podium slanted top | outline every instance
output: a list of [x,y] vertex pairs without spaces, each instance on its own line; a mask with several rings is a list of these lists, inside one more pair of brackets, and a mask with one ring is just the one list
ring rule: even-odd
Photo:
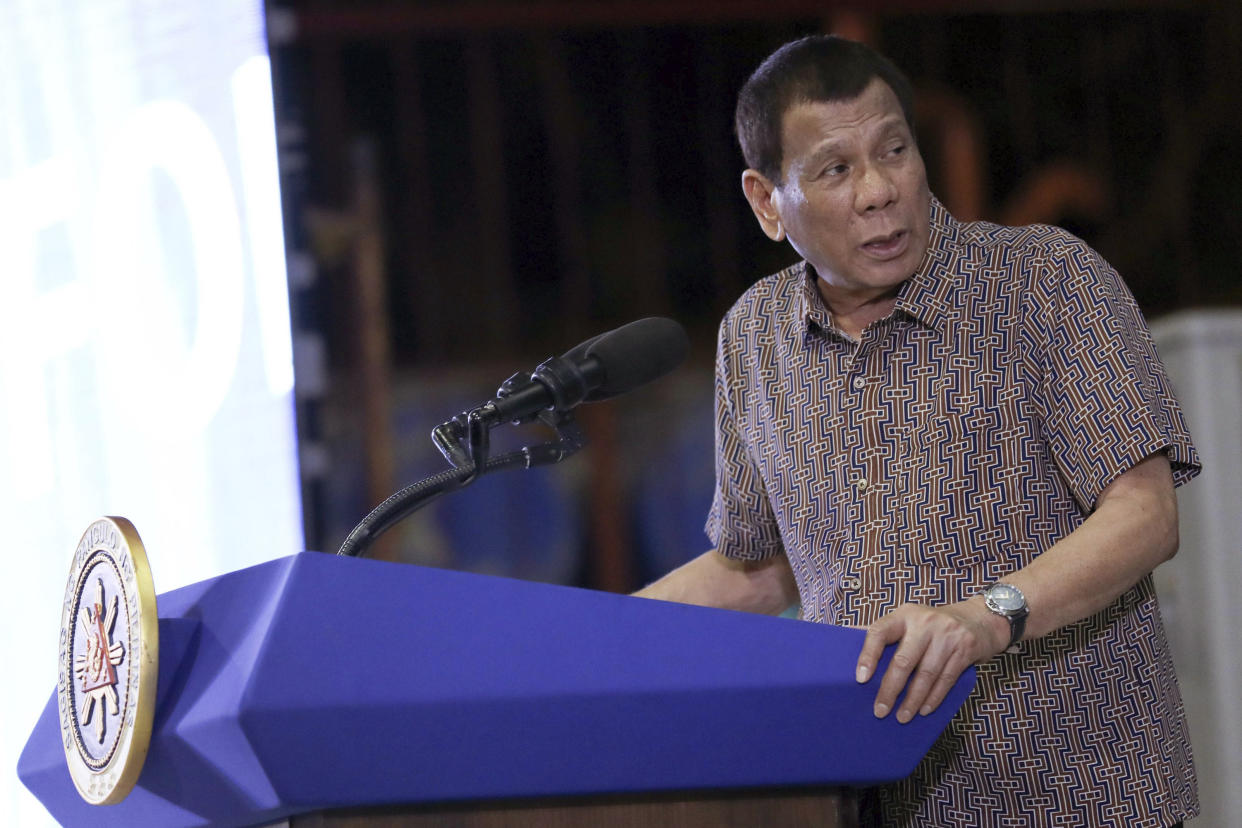
[[871,714],[878,681],[858,686],[853,675],[863,631],[530,582],[307,552],[224,575],[159,596],[160,683],[149,755],[135,790],[119,805],[88,806],[73,788],[60,743],[54,692],[19,761],[20,778],[64,825],[248,825],[321,809],[369,805],[755,787],[878,783],[902,778],[912,771],[971,691],[975,671],[965,673],[938,710],[904,725]]

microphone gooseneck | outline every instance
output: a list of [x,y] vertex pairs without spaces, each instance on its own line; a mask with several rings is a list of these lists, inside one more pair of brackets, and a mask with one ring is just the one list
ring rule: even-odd
[[[453,468],[401,489],[376,507],[350,532],[337,554],[359,557],[378,536],[406,516],[444,494],[467,485],[486,472],[520,466],[527,468],[559,462],[580,449],[586,442],[572,415],[572,409],[583,402],[601,401],[628,392],[669,373],[681,363],[688,350],[688,339],[682,326],[670,319],[650,316],[582,342],[561,356],[542,362],[528,377],[518,373],[504,382],[491,400],[436,427],[432,433],[433,443]],[[490,429],[505,423],[519,424],[538,419],[556,431],[557,440],[519,449],[496,458],[488,458]]]

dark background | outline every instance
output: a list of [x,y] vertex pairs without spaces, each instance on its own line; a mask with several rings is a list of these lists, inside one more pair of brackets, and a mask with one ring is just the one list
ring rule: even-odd
[[[718,318],[751,282],[795,260],[791,249],[763,237],[740,192],[742,160],[730,127],[736,90],[761,59],[789,38],[832,30],[873,43],[902,67],[916,84],[920,141],[934,191],[960,219],[1059,223],[1086,239],[1121,271],[1149,319],[1193,307],[1242,304],[1235,267],[1242,249],[1242,118],[1242,13],[1236,3],[798,2],[492,2],[450,3],[274,3],[270,22],[298,347],[298,378],[308,545],[331,551],[370,507],[399,486],[444,467],[427,436],[432,426],[489,397],[501,380],[602,331],[643,316],[672,315],[690,331],[693,355],[675,375],[629,397],[579,409],[591,446],[554,470],[504,473],[404,524],[376,551],[382,557],[625,590],[707,547],[701,530],[711,491],[711,361]],[[535,432],[496,436],[502,442],[540,440]]]

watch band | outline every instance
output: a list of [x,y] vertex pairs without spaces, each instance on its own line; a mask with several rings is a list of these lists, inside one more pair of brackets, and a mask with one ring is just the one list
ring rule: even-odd
[[1011,631],[1011,638],[1006,649],[1014,647],[1020,640],[1024,632],[1028,614],[1028,611],[1024,609],[1020,614],[1004,616],[1009,620]]

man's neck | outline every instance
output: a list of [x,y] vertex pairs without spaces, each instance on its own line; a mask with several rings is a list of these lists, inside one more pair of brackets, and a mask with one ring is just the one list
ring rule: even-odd
[[853,294],[834,290],[823,278],[816,278],[816,287],[831,315],[834,325],[843,333],[852,339],[858,340],[868,325],[889,315],[895,307],[899,286],[889,290],[867,294]]

